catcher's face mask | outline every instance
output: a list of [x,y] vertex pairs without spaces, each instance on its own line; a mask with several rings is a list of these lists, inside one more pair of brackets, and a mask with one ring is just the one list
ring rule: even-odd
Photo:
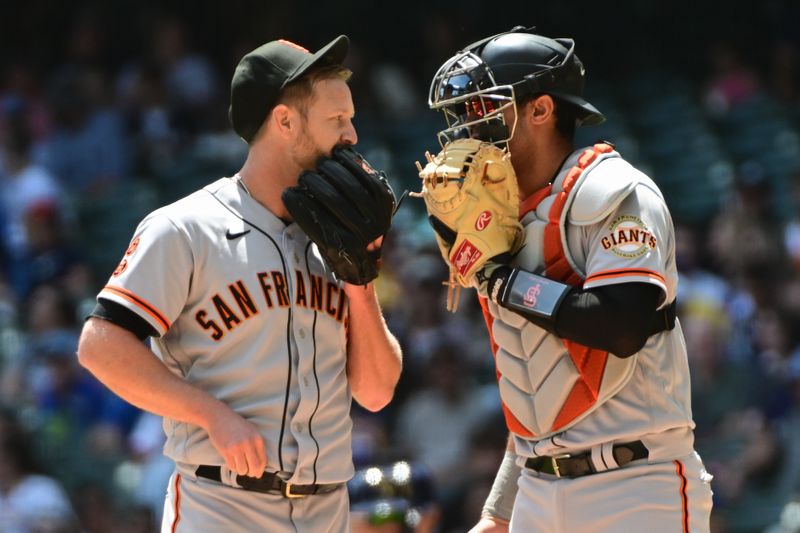
[[448,127],[437,134],[442,145],[459,138],[473,138],[495,143],[507,142],[513,134],[514,124],[509,129],[502,112],[515,104],[514,88],[510,85],[497,85],[491,71],[478,55],[468,51],[456,55],[442,65],[434,77],[430,89],[428,105],[433,109],[443,111]]

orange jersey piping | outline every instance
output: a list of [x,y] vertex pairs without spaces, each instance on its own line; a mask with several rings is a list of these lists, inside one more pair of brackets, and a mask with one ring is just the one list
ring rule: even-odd
[[676,459],[674,462],[676,469],[676,473],[680,480],[680,486],[679,491],[681,500],[682,512],[682,529],[683,533],[690,533],[689,513],[687,488],[688,482],[686,478],[683,463]]
[[120,287],[110,285],[106,285],[103,289],[115,294],[134,304],[155,319],[162,327],[165,331],[169,329],[171,324],[157,308],[142,298],[127,290]]
[[176,473],[175,486],[175,501],[174,506],[175,516],[171,528],[171,532],[174,533],[176,532],[177,525],[180,519],[180,485],[181,475]]
[[587,277],[584,283],[587,283],[603,279],[609,279],[623,277],[630,277],[634,276],[647,277],[658,281],[666,286],[666,281],[663,275],[655,271],[648,269],[615,269],[596,272],[588,276]]

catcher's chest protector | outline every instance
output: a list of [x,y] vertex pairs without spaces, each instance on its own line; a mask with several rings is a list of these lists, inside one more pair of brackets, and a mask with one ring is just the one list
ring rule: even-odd
[[[554,336],[515,313],[481,298],[484,313],[491,335],[503,408],[509,429],[519,436],[540,439],[564,430],[575,424],[601,405],[623,387],[632,375],[636,360],[636,355],[625,359]],[[598,144],[581,152],[573,165],[567,164],[551,185],[525,202],[520,211],[527,238],[522,250],[516,259],[517,266],[529,271],[542,271],[548,278],[572,285],[581,284],[584,279],[583,269],[570,254],[566,236],[567,218],[574,224],[574,217],[569,215],[577,192],[595,166],[605,159],[620,156],[608,144]],[[632,186],[618,189],[593,202],[597,208],[592,219],[582,223],[591,223],[614,208],[632,190]]]

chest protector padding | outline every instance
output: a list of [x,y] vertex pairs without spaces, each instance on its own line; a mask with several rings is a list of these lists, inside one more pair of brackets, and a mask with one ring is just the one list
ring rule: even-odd
[[[490,329],[500,392],[507,424],[511,431],[523,437],[543,438],[566,429],[579,421],[615,394],[631,378],[636,362],[636,355],[623,359],[604,351],[587,347],[551,334],[511,311],[482,299],[484,314]],[[590,175],[592,169],[603,160],[620,156],[608,144],[598,144],[581,152],[574,165],[566,165],[551,185],[522,206],[523,223],[527,232],[535,232],[538,238],[528,239],[516,262],[521,268],[541,273],[551,279],[572,285],[582,284],[584,277],[582,265],[577,265],[569,252],[566,236],[566,227],[570,208],[581,185]],[[610,213],[630,192],[635,184],[621,183],[617,190],[605,195],[596,208],[597,214]],[[530,249],[530,243],[541,243],[541,249]]]

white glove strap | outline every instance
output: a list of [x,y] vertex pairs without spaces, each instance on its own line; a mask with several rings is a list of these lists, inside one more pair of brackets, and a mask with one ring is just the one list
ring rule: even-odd
[[[502,265],[494,262],[489,262],[480,270],[479,270],[473,278],[473,285],[477,290],[479,295],[483,297],[492,297],[488,293],[488,284],[493,272]],[[492,300],[496,303],[498,301]]]
[[482,516],[487,515],[507,521],[511,521],[510,520],[517,491],[517,482],[521,472],[521,468],[516,463],[516,454],[511,451],[506,451],[494,481],[493,485],[482,509]]

